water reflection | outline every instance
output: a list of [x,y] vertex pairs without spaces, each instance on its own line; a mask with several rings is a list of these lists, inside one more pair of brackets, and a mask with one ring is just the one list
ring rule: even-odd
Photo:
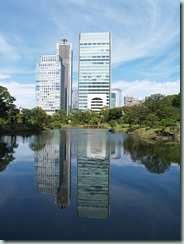
[[148,170],[149,172],[158,174],[163,173],[167,170],[168,170],[171,164],[171,163],[175,163],[180,164],[180,145],[178,144],[150,144],[135,137],[127,137],[123,144],[124,147],[124,151],[126,155],[130,154],[132,161],[139,164],[143,164]]
[[[43,132],[26,139],[30,142],[29,146],[35,153],[35,163],[34,170],[35,184],[39,193],[53,195],[57,206],[62,209],[70,205],[71,197],[71,158],[75,159],[77,164],[77,180],[76,184],[77,188],[77,216],[91,218],[108,218],[110,215],[110,189],[109,185],[110,175],[110,164],[117,163],[123,165],[129,157],[131,164],[139,164],[144,165],[149,172],[157,174],[163,173],[170,168],[171,163],[180,163],[180,145],[176,144],[167,145],[165,144],[150,144],[140,140],[136,137],[126,136],[119,134],[111,134],[106,131],[94,130],[51,130]],[[0,171],[3,171],[9,163],[15,159],[14,155],[15,149],[18,145],[16,136],[4,136],[0,138]],[[24,143],[25,138],[22,137]]]
[[1,228],[2,237],[6,240],[12,239],[37,240],[155,240],[180,240],[180,170],[178,166],[180,158],[179,154],[180,146],[160,144],[151,145],[134,137],[126,136],[122,134],[110,133],[106,130],[76,129],[70,130],[56,130],[44,131],[38,134],[27,137],[20,136],[16,137],[7,136],[0,139],[0,159],[1,166],[14,160],[5,171],[0,173],[0,218],[3,224]]
[[98,137],[98,132],[84,135],[80,138],[80,144],[77,144],[77,213],[78,217],[95,218],[109,218],[109,167],[110,163],[109,146],[109,142],[106,137],[106,133],[103,137]]
[[16,158],[12,155],[15,153],[14,149],[18,147],[18,145],[16,141],[16,136],[4,136],[0,137],[0,171],[1,171],[5,170],[7,165],[12,161]]
[[[71,166],[70,162],[71,154],[71,147],[70,149],[71,144],[69,131],[52,130],[47,132],[40,134],[35,137],[35,142],[31,146],[35,151],[35,183],[40,193],[49,194],[55,196],[55,202],[59,208],[64,208],[70,204],[70,191],[71,193],[70,184],[70,170]],[[42,136],[44,137],[44,142],[42,137]]]

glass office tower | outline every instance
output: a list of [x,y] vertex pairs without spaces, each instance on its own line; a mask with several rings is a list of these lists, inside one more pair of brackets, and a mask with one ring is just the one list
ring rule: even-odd
[[36,69],[36,106],[41,107],[44,111],[45,109],[46,113],[51,115],[57,111],[60,110],[64,110],[64,106],[65,96],[64,91],[65,69],[62,60],[59,56],[60,55],[42,55],[44,56],[40,56],[40,62],[37,64]]
[[78,67],[79,71],[78,84],[78,93],[79,91],[78,103],[79,109],[86,110],[91,110],[96,112],[100,111],[101,108],[105,106],[110,107],[110,100],[111,78],[111,35],[108,31],[103,33],[83,33],[79,34],[79,63]]

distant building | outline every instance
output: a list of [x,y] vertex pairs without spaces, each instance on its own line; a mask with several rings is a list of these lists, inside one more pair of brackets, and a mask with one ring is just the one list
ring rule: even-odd
[[83,33],[79,34],[79,73],[78,84],[79,100],[78,98],[79,109],[86,110],[91,110],[97,112],[104,106],[110,107],[110,100],[111,78],[111,35],[108,31],[103,33]]
[[121,103],[122,105],[121,101],[122,97],[121,99],[121,89],[114,88],[112,89],[111,90],[111,108],[121,107],[122,106]]
[[138,105],[142,104],[145,100],[144,99],[140,100],[141,99],[136,99],[133,97],[126,96],[125,98],[124,96],[124,106],[131,106]]
[[64,39],[60,41],[62,42],[57,43],[57,55],[58,55],[62,58],[64,66],[65,66],[65,80],[64,84],[65,90],[65,110],[68,116],[69,112],[70,113],[72,106],[72,69],[73,57],[72,44],[70,43],[65,39]]
[[78,89],[77,88],[73,88],[72,91],[72,108],[73,110],[78,109]]
[[58,56],[60,55],[42,55],[44,56],[40,56],[40,60],[36,67],[36,106],[41,107],[46,113],[51,115],[57,111],[60,110],[64,110],[65,106],[64,101],[64,88],[65,72],[65,68],[63,64],[62,59]]

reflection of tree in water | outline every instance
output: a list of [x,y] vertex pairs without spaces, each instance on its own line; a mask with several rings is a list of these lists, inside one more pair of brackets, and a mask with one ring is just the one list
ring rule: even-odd
[[124,142],[124,149],[130,153],[131,157],[131,159],[135,162],[139,162],[145,165],[145,166],[150,172],[159,174],[160,173],[164,173],[170,167],[171,163],[180,163],[180,145],[176,144],[163,144],[165,143],[159,144],[151,144],[133,137],[128,137]]
[[17,148],[18,146],[18,144],[16,142],[16,136],[8,136],[7,138],[1,137],[0,138],[0,171],[1,171],[5,170],[7,165],[12,161],[15,159],[13,155],[14,153],[14,148]]
[[34,138],[34,143],[32,143],[28,146],[32,149],[31,150],[35,151],[39,151],[43,149],[46,145],[48,140],[50,140],[50,139],[53,135],[51,133],[47,133],[47,131],[44,131],[40,133],[35,135]]

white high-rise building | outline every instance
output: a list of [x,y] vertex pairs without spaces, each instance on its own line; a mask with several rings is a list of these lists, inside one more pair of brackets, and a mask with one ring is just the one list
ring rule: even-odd
[[72,44],[70,43],[65,39],[64,39],[60,41],[62,42],[57,43],[56,50],[57,48],[57,55],[58,55],[62,58],[64,66],[65,66],[65,104],[65,110],[68,116],[72,108],[72,69],[73,57]]
[[40,56],[40,62],[37,64],[36,69],[36,106],[40,107],[44,110],[45,110],[47,114],[52,114],[59,110],[64,110],[64,100],[65,96],[64,91],[65,69],[61,58],[57,55],[42,55],[44,56]]
[[121,98],[122,100],[121,89],[116,88],[112,88],[114,89],[111,89],[111,108],[121,107],[122,105]]
[[79,63],[78,67],[79,71],[78,84],[78,90],[79,94],[78,103],[79,109],[86,110],[90,110],[98,112],[101,108],[105,106],[110,107],[110,101],[111,79],[111,35],[108,31],[103,33],[83,33],[79,34]]

